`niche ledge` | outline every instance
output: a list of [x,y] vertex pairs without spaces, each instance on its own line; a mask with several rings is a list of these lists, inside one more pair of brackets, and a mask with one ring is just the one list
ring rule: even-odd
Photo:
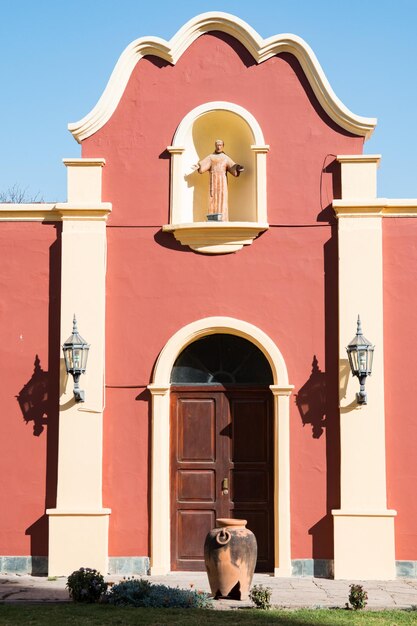
[[202,222],[182,223],[165,225],[161,228],[165,232],[172,232],[176,240],[183,245],[187,245],[194,251],[205,254],[226,254],[235,252],[252,243],[255,238],[262,232],[268,230],[269,226],[267,223],[235,221],[237,222]]

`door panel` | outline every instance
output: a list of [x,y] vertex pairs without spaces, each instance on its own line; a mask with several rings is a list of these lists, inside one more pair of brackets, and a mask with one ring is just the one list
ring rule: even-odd
[[216,402],[210,398],[199,399],[195,398],[179,398],[178,415],[178,460],[183,462],[188,461],[214,461],[216,456],[215,442]]
[[256,399],[238,398],[230,396],[230,409],[232,425],[232,437],[233,441],[232,452],[232,461],[236,463],[255,462],[267,462],[268,458],[268,442],[267,438],[268,418],[267,404],[264,398]]
[[232,434],[230,455],[231,461],[231,507],[233,517],[246,519],[248,528],[255,534],[258,544],[258,555],[256,571],[272,571],[274,564],[273,484],[273,429],[271,403],[271,395],[269,391],[260,390],[250,392],[228,393],[230,418],[232,426]]
[[206,534],[214,526],[219,509],[218,494],[219,444],[216,437],[222,409],[222,399],[220,395],[190,391],[182,393],[171,392],[171,465],[171,565],[173,570],[204,571],[204,542]]
[[[215,389],[206,387],[198,389],[183,388],[171,390],[171,558],[173,570],[204,570],[204,540],[207,533],[215,524],[215,519],[219,517],[241,517],[248,520],[248,527],[255,533],[258,543],[258,558],[257,571],[273,571],[273,450],[271,396],[269,389]],[[229,485],[228,493],[222,491],[222,480],[227,478]]]
[[215,511],[211,510],[180,510],[178,513],[178,564],[180,569],[191,571],[198,571],[204,568],[204,555],[202,555],[202,549],[208,529],[212,528],[215,524]]
[[259,503],[268,502],[269,489],[268,487],[269,479],[268,472],[259,470],[242,469],[244,470],[234,469],[232,473],[232,484],[233,501],[236,503],[242,502],[251,503]]
[[201,501],[213,503],[215,502],[215,472],[212,470],[188,470],[182,469],[178,471],[177,477],[178,483],[178,501],[182,502]]
[[243,509],[235,510],[235,517],[246,519],[248,523],[247,526],[255,535],[257,539],[258,549],[256,572],[266,572],[273,571],[273,528],[270,527],[270,514],[265,510]]

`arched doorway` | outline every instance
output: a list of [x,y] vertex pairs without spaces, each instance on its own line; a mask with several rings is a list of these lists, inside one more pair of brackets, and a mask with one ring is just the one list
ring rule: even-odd
[[219,333],[206,336],[187,346],[175,361],[171,375],[170,458],[171,506],[171,569],[176,570],[204,570],[204,539],[209,530],[214,527],[216,518],[242,518],[248,520],[248,528],[254,532],[258,543],[257,571],[270,572],[274,570],[274,507],[273,434],[273,397],[269,386],[273,383],[271,367],[261,350],[248,340],[231,334]]
[[151,493],[151,571],[153,575],[166,574],[171,570],[171,487],[170,464],[170,419],[172,388],[171,378],[174,365],[186,347],[204,337],[219,334],[225,334],[243,338],[258,348],[269,364],[273,382],[269,387],[272,393],[273,469],[274,559],[274,575],[279,576],[291,576],[289,449],[289,397],[293,387],[289,385],[286,366],[282,355],[270,337],[259,328],[247,322],[233,318],[219,316],[200,319],[181,328],[169,339],[159,355],[154,372],[153,381],[148,387],[152,395]]

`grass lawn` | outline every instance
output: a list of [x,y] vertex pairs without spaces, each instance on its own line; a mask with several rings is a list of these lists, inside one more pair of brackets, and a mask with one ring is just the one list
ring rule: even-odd
[[234,625],[238,624],[258,626],[270,624],[284,626],[334,625],[365,626],[397,626],[417,624],[417,611],[361,611],[357,612],[338,609],[319,609],[281,610],[262,611],[254,609],[243,609],[230,611],[166,609],[122,608],[99,605],[60,604],[20,605],[0,604],[0,626],[26,625],[24,626],[60,626],[64,625],[85,626],[116,626],[144,625],[161,626],[169,625],[188,626]]

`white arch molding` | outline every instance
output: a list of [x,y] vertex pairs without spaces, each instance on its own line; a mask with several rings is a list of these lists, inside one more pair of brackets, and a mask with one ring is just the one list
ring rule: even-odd
[[174,65],[194,41],[203,34],[215,31],[226,33],[237,39],[249,51],[257,65],[280,53],[289,52],[298,59],[309,83],[322,107],[334,122],[351,133],[370,138],[378,120],[353,114],[337,97],[329,83],[319,62],[310,46],[298,36],[286,33],[277,35],[264,39],[248,24],[239,18],[227,13],[214,11],[198,15],[189,21],[168,41],[158,37],[142,37],[129,44],[118,60],[107,85],[95,107],[82,119],[68,125],[68,129],[79,143],[96,132],[105,125],[116,109],[123,94],[129,79],[137,63],[146,55],[155,55]]
[[186,137],[189,130],[197,118],[211,111],[219,110],[228,111],[235,114],[244,119],[251,130],[253,135],[253,144],[262,145],[265,143],[263,134],[260,125],[254,116],[245,108],[237,104],[225,101],[213,101],[201,104],[186,114],[180,123],[174,135],[173,142],[173,147],[183,146],[186,141]]
[[274,382],[270,387],[274,397],[274,572],[275,576],[291,576],[290,519],[289,397],[293,388],[288,382],[288,375],[285,362],[279,350],[270,337],[257,327],[247,322],[233,318],[220,316],[205,318],[188,324],[175,333],[168,341],[159,356],[155,368],[153,381],[148,387],[152,395],[151,521],[151,575],[160,575],[168,573],[171,567],[170,522],[170,485],[169,466],[170,451],[169,447],[170,407],[170,379],[172,368],[178,355],[191,343],[210,334],[220,333],[231,334],[244,338],[258,347],[266,357],[271,367]]

